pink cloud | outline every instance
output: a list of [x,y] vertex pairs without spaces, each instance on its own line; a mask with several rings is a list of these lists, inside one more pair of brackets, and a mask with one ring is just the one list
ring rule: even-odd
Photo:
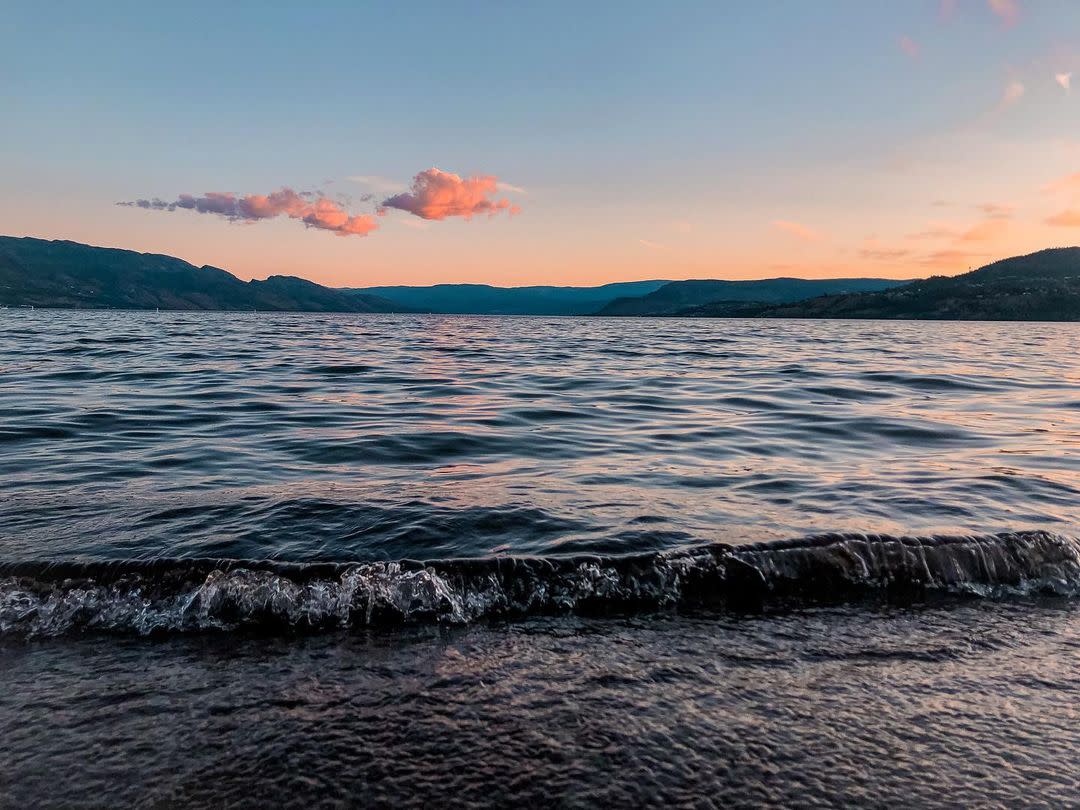
[[340,236],[365,236],[379,227],[375,218],[369,214],[351,215],[336,202],[320,194],[306,192],[300,193],[288,188],[283,188],[268,195],[250,195],[238,196],[229,192],[209,192],[201,196],[182,194],[172,201],[143,199],[118,204],[152,210],[168,211],[189,210],[204,214],[214,214],[233,221],[250,223],[283,215],[289,218],[301,221],[307,226],[332,232]]
[[495,195],[499,189],[497,177],[491,176],[476,176],[463,178],[455,174],[432,168],[421,172],[414,177],[410,191],[392,196],[383,201],[382,205],[387,208],[394,208],[406,211],[424,219],[439,220],[457,216],[467,220],[478,214],[494,215],[505,209],[511,216],[520,212],[520,207],[503,198],[496,200]]
[[[1021,13],[1019,0],[985,0],[985,6],[990,12],[1001,20],[1003,27],[1007,28],[1011,27],[1017,23]],[[960,0],[938,0],[938,16],[941,21],[950,21],[955,17],[960,9]]]
[[859,250],[859,256],[864,259],[872,261],[880,261],[884,262],[897,261],[911,255],[911,251],[906,249],[901,248],[867,247]]
[[992,13],[1002,20],[1003,26],[1008,27],[1015,25],[1019,17],[1019,6],[1016,0],[987,0],[987,5]]
[[812,242],[821,241],[823,237],[819,232],[803,224],[797,222],[782,220],[776,220],[771,223],[773,227],[783,231],[799,239]]
[[926,230],[908,235],[908,240],[948,240],[959,246],[980,242],[991,241],[1003,235],[1008,229],[1011,210],[993,203],[978,207],[987,213],[987,218],[967,228],[962,228],[946,223],[932,222]]
[[1043,186],[1042,191],[1046,193],[1071,192],[1080,190],[1080,171],[1057,179]]
[[1052,226],[1067,227],[1080,227],[1080,211],[1073,209],[1068,209],[1046,219],[1045,223]]
[[1024,95],[1026,91],[1025,85],[1020,81],[1016,79],[1012,79],[1003,87],[1001,99],[998,106],[998,110],[1002,111],[1010,107],[1020,100]]
[[986,254],[950,249],[937,251],[927,255],[920,261],[922,265],[933,268],[947,270],[957,270],[969,268],[978,263],[985,258]]
[[910,234],[906,237],[911,240],[929,240],[952,239],[957,237],[960,233],[959,229],[950,224],[935,221],[930,223],[926,229],[922,231]]
[[921,51],[921,46],[908,36],[904,35],[899,37],[898,42],[899,48],[909,57],[913,59],[918,59]]
[[1067,94],[1071,91],[1071,86],[1072,72],[1065,72],[1061,73],[1056,73],[1054,79]]
[[1002,235],[1009,227],[1007,220],[1002,218],[994,218],[985,220],[960,233],[957,237],[957,241],[967,243],[974,242],[991,241]]
[[1006,219],[1011,218],[1015,210],[1013,206],[995,203],[983,203],[975,207],[989,218],[1000,219]]

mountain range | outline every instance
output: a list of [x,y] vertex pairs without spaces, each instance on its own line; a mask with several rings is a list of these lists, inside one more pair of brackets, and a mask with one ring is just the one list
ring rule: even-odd
[[91,246],[74,242],[0,236],[0,305],[45,307],[201,310],[240,310],[390,312],[406,309],[397,303],[373,295],[349,293],[290,276],[272,276],[264,281],[242,281],[224,270],[209,266],[198,267],[170,256]]
[[634,297],[620,297],[598,310],[596,314],[606,316],[656,316],[697,314],[692,310],[707,303],[719,302],[725,305],[764,304],[777,304],[795,302],[824,295],[882,290],[901,285],[906,282],[884,279],[864,278],[814,279],[786,278],[747,281],[693,280],[670,282],[647,294]]
[[660,280],[617,283],[593,287],[543,286],[508,288],[471,284],[446,284],[423,287],[388,286],[354,289],[330,288],[293,276],[272,276],[263,281],[243,281],[218,267],[193,265],[170,256],[91,246],[74,242],[0,236],[0,306],[200,310],[249,310],[347,312],[425,312],[471,314],[810,318],[845,318],[1080,321],[1080,247],[1053,248],[996,262],[979,269],[953,277],[938,276],[909,282],[870,278],[816,279],[780,278],[749,281],[698,280],[669,282]]
[[442,284],[422,287],[396,286],[369,287],[354,290],[358,293],[388,298],[417,311],[453,314],[550,315],[591,315],[604,308],[617,298],[642,296],[653,292],[669,283],[662,280],[614,283],[593,287],[530,286],[509,288],[477,284]]
[[[762,306],[740,314],[762,317],[969,320],[1080,321],[1080,247],[1063,247],[1043,250],[1030,254],[1001,260],[967,273],[951,277],[937,276],[876,292],[825,296],[777,306]],[[710,304],[698,309],[698,315],[726,315]]]

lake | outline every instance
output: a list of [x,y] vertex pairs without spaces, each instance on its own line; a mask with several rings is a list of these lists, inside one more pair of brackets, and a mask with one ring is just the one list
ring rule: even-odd
[[119,804],[266,803],[317,795],[331,802],[422,806],[454,794],[485,804],[567,805],[720,802],[976,803],[1075,800],[1080,772],[1080,625],[1073,600],[1080,587],[1080,324],[644,319],[4,310],[0,328],[0,736],[7,741],[0,785],[15,804],[50,795],[58,805],[87,796]]

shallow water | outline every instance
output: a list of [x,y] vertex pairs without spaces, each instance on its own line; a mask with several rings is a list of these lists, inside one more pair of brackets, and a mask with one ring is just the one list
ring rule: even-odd
[[629,619],[541,619],[508,625],[341,635],[260,638],[215,635],[47,641],[0,651],[0,746],[0,792],[11,807],[52,805],[265,807],[286,804],[393,807],[834,806],[975,807],[1074,806],[1080,787],[1080,620],[1071,604],[980,603],[913,610],[827,610],[758,617],[645,615]]
[[760,804],[1070,805],[1078,792],[1080,520],[1080,325],[6,311],[0,326],[0,805],[264,806],[268,803],[419,806],[453,804],[562,806]]

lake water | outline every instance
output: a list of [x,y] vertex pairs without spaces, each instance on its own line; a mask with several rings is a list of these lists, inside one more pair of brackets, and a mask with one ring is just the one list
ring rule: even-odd
[[1080,771],[1080,621],[1074,607],[1080,573],[1080,324],[1043,324],[5,311],[0,314],[0,727],[0,789],[14,803],[254,804],[294,798],[416,806],[470,797],[481,803],[598,806],[622,803],[790,802],[964,804],[1075,801]]

